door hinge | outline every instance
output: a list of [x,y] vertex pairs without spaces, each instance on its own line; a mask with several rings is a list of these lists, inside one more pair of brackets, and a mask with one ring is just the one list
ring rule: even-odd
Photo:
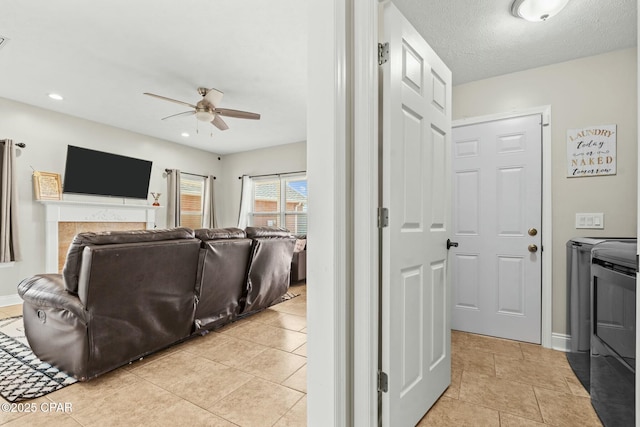
[[378,207],[378,228],[383,228],[388,226],[389,224],[389,212],[387,208],[382,207]]
[[388,62],[389,52],[389,44],[390,43],[387,42],[383,43],[378,43],[378,63],[379,65],[383,65],[384,63]]
[[381,392],[388,392],[388,376],[385,372],[381,371],[378,371],[378,391]]

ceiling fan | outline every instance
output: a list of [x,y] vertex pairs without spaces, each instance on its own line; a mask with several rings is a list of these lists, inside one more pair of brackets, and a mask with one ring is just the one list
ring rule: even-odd
[[227,130],[229,127],[220,116],[256,120],[260,119],[260,114],[232,109],[220,108],[218,106],[223,96],[223,92],[216,89],[209,89],[200,87],[197,92],[203,97],[196,105],[151,93],[143,93],[146,95],[191,107],[191,110],[179,113],[162,118],[162,120],[182,116],[195,115],[197,120],[209,122],[221,130]]

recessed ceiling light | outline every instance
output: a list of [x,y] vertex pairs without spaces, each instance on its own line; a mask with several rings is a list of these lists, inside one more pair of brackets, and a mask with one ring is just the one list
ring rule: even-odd
[[186,132],[184,132],[180,135],[183,137],[185,137],[185,138],[190,136],[190,134]]
[[55,93],[49,93],[48,96],[52,99],[57,100],[61,100],[65,99],[60,95]]

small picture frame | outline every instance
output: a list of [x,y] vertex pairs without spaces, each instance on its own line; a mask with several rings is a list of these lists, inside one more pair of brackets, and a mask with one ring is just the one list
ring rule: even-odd
[[33,176],[34,188],[34,192],[36,200],[61,200],[62,192],[61,178],[60,174],[47,172],[34,171]]

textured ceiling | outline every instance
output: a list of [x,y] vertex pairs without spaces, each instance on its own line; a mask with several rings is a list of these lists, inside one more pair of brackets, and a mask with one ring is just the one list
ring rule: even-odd
[[557,15],[544,22],[531,22],[514,17],[510,12],[512,0],[395,0],[394,2],[449,67],[453,73],[454,85],[508,73],[635,46],[637,42],[636,34],[637,20],[637,0],[570,0],[566,7]]
[[[0,48],[0,97],[22,102],[222,154],[306,140],[307,46],[307,0],[133,0],[66,0],[46,1],[0,0],[0,36],[10,40]],[[405,13],[452,70],[456,84],[636,45],[636,0],[572,0],[563,12],[544,23],[530,23],[509,15],[510,0],[396,0],[398,7]],[[164,121],[159,119],[187,110],[184,106],[144,96],[142,92],[150,92],[195,104],[200,98],[196,89],[201,86],[217,88],[225,93],[220,107],[258,112],[263,117],[258,121],[227,118],[229,130],[223,132],[192,117],[180,117]],[[45,95],[51,92],[61,93],[66,99],[57,103]],[[189,132],[190,138],[181,137],[181,132]]]

